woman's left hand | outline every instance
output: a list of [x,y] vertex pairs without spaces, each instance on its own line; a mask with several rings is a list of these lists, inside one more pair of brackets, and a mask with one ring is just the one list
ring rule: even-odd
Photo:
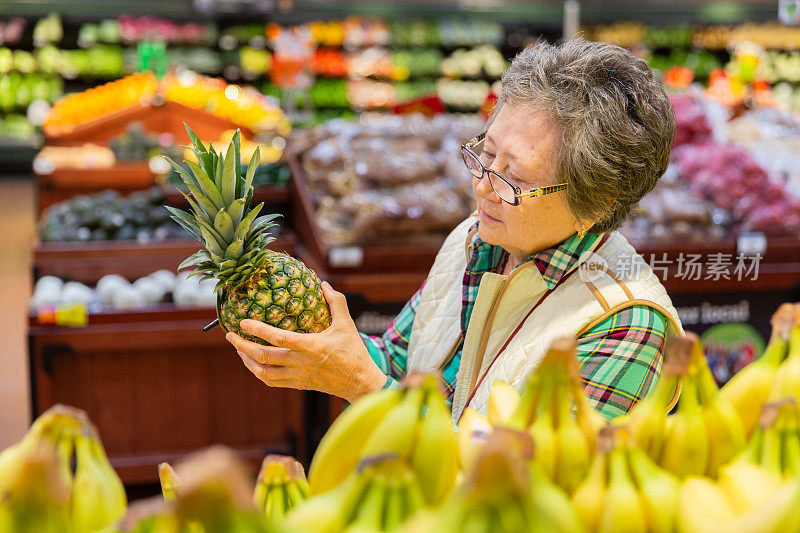
[[245,332],[269,342],[273,346],[266,346],[249,341],[232,332],[227,333],[226,338],[237,350],[245,365],[251,372],[268,386],[320,391],[343,398],[351,403],[365,394],[381,389],[387,378],[370,356],[349,313],[344,295],[332,289],[326,281],[322,286],[324,296],[331,310],[332,324],[322,333],[304,334],[283,330],[255,320],[242,320],[240,325]]

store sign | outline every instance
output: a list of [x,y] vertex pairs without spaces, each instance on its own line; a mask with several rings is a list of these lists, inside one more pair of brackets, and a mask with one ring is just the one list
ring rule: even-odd
[[779,21],[784,24],[796,25],[800,24],[800,0],[779,0],[778,17]]

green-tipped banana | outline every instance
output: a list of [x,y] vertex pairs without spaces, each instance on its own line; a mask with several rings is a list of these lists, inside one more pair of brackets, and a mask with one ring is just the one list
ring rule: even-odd
[[359,400],[346,409],[332,425],[321,441],[309,467],[308,480],[312,494],[319,494],[334,488],[344,481],[355,469],[362,454],[365,442],[388,412],[398,404],[404,392],[398,389],[391,389],[370,394]]

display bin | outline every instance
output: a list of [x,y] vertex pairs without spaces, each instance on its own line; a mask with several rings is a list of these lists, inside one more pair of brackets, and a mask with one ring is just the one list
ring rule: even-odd
[[96,193],[108,189],[114,190],[123,195],[155,185],[156,176],[150,169],[147,162],[141,161],[121,162],[110,168],[92,169],[62,169],[56,170],[49,174],[36,174],[38,212],[40,213],[53,204],[58,203],[79,195]]
[[371,272],[411,272],[428,271],[444,239],[439,242],[419,243],[392,243],[363,246],[344,246],[332,247],[325,243],[317,222],[310,187],[296,153],[287,153],[287,162],[292,173],[293,205],[294,225],[307,253],[320,268],[331,275]]
[[157,465],[163,461],[176,462],[199,448],[220,443],[231,447],[256,468],[266,453],[292,454],[308,465],[304,423],[305,396],[302,391],[266,387],[245,368],[219,327],[205,333],[201,329],[215,317],[214,308],[179,309],[169,304],[139,311],[91,314],[87,326],[76,328],[40,325],[35,316],[31,315],[29,334],[33,398],[33,413],[36,417],[55,403],[65,403],[85,410],[98,427],[112,464],[126,484],[153,483],[158,481]]
[[[175,271],[181,262],[201,248],[200,243],[192,240],[168,240],[163,242],[140,243],[133,241],[100,241],[57,243],[43,243],[36,247],[33,254],[34,274],[35,279],[45,275],[50,275],[94,285],[103,276],[110,274],[118,274],[131,280],[144,276],[161,269]],[[270,249],[291,254],[295,249],[297,238],[290,229],[284,228],[279,237],[269,245]]]
[[130,122],[140,122],[147,131],[162,133],[167,132],[175,136],[175,141],[179,144],[189,144],[190,140],[183,123],[190,124],[194,132],[202,139],[216,139],[226,130],[240,129],[244,138],[253,139],[253,132],[249,129],[200,109],[192,108],[176,102],[166,101],[159,95],[150,100],[106,115],[79,125],[67,133],[46,136],[46,145],[67,146],[90,142],[103,144],[112,138],[124,133]]

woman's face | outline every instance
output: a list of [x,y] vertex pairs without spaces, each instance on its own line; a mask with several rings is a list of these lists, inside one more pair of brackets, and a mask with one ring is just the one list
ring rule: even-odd
[[[564,181],[554,173],[555,163],[555,147],[560,135],[559,127],[543,113],[537,113],[528,106],[505,104],[499,111],[487,132],[485,140],[476,150],[485,166],[497,172],[519,187],[524,193],[534,188],[559,184]],[[523,261],[534,253],[548,248],[560,242],[578,230],[581,225],[568,209],[564,191],[538,197],[523,197],[519,205],[513,206],[502,201],[492,188],[487,176],[481,179],[473,178],[472,186],[476,197],[480,220],[479,235],[483,241],[500,246],[518,260]]]

